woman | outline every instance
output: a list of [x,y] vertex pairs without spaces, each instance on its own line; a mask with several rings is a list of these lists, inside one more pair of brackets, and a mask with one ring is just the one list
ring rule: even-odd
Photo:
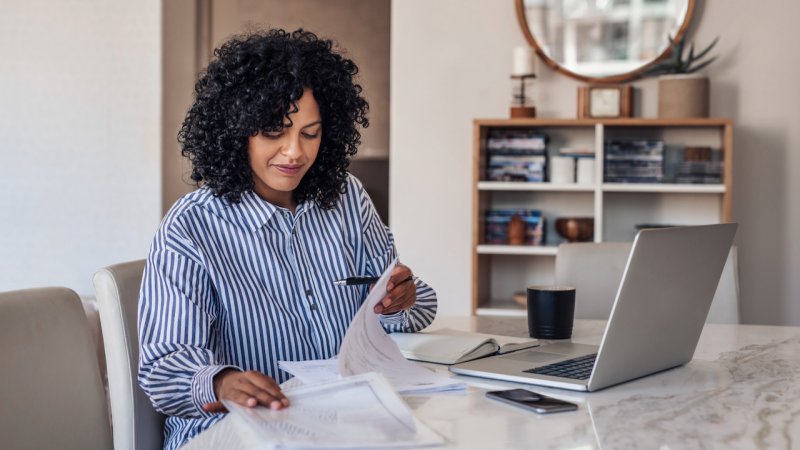
[[[349,323],[368,294],[368,286],[335,286],[333,282],[344,277],[381,274],[396,255],[393,236],[379,218],[360,182],[346,172],[360,141],[359,125],[367,127],[367,104],[354,80],[358,67],[332,50],[332,43],[309,32],[274,30],[232,39],[215,52],[215,57],[196,85],[196,98],[179,133],[184,155],[192,159],[192,179],[203,186],[179,200],[166,215],[154,239],[146,265],[139,307],[140,364],[139,382],[158,410],[166,414],[165,448],[175,449],[222,417],[224,399],[251,407],[259,405],[279,409],[290,405],[278,386],[289,377],[277,367],[277,361],[323,359],[336,356]],[[432,323],[436,310],[435,292],[404,266],[395,267],[384,300],[374,308],[387,332],[414,332]]]

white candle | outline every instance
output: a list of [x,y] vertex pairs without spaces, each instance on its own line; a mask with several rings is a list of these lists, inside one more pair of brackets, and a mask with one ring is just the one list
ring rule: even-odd
[[532,47],[525,45],[527,46],[518,46],[514,48],[513,55],[513,65],[511,74],[516,76],[532,74],[534,73],[533,60],[533,51]]
[[577,158],[577,163],[576,178],[578,184],[594,184],[594,180],[595,164],[594,158]]
[[554,156],[550,158],[550,182],[557,184],[570,184],[575,183],[575,158],[562,156]]

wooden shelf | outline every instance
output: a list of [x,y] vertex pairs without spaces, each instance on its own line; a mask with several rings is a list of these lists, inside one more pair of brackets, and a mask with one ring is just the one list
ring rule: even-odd
[[[720,194],[725,193],[725,184],[686,184],[632,183],[603,183],[601,189],[605,192],[642,192],[675,193]],[[554,184],[547,182],[538,183],[534,182],[510,182],[480,181],[477,186],[479,191],[530,191],[553,192],[592,192],[596,189],[596,185],[562,184]]]
[[[482,315],[524,315],[525,311],[511,301],[509,291],[532,282],[554,282],[554,257],[559,249],[555,246],[529,246],[485,245],[486,211],[494,208],[515,209],[540,209],[545,217],[546,236],[554,236],[554,219],[560,217],[593,217],[595,242],[629,240],[634,238],[637,225],[644,223],[697,223],[728,222],[732,220],[733,152],[733,121],[728,118],[670,119],[646,118],[604,119],[557,119],[522,118],[518,119],[476,119],[473,124],[472,281],[471,312]],[[485,181],[488,159],[486,145],[491,128],[528,128],[542,131],[550,137],[546,152],[551,156],[557,154],[560,147],[593,148],[595,161],[594,183],[590,185]],[[722,184],[615,183],[603,183],[605,142],[610,139],[660,139],[666,143],[717,148],[722,150]],[[479,300],[503,298],[507,296],[509,300],[493,300],[483,305]],[[511,258],[496,258],[492,255],[518,255]],[[542,194],[525,195],[528,191]]]
[[477,254],[502,255],[534,255],[553,256],[557,254],[558,246],[544,246],[522,245],[517,246],[507,245],[477,245]]
[[478,190],[483,191],[538,191],[561,192],[591,192],[595,190],[595,185],[561,184],[555,184],[547,182],[538,183],[536,182],[508,182],[486,181],[482,181],[478,183]]
[[620,183],[604,183],[601,189],[605,192],[640,192],[663,193],[686,193],[709,194],[721,194],[725,193],[725,186],[721,184],[658,184],[654,183],[650,184]]
[[732,125],[732,120],[728,118],[698,118],[676,119],[642,118],[600,119],[556,119],[521,118],[517,119],[478,119],[474,121],[476,125],[488,127],[589,127],[597,125],[603,125],[609,127],[723,127]]

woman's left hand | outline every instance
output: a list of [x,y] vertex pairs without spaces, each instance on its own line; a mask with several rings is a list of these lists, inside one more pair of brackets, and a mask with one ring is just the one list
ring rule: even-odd
[[416,303],[416,286],[413,280],[413,275],[410,268],[401,264],[397,264],[394,268],[387,286],[387,294],[374,308],[374,312],[378,314],[392,314],[401,311],[410,309]]

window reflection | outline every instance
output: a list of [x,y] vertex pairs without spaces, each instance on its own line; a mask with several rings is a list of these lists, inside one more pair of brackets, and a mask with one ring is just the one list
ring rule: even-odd
[[656,58],[669,46],[668,35],[675,35],[684,20],[689,0],[524,0],[525,12],[530,31],[545,54],[566,69],[581,75],[595,77],[616,75],[635,70]]

